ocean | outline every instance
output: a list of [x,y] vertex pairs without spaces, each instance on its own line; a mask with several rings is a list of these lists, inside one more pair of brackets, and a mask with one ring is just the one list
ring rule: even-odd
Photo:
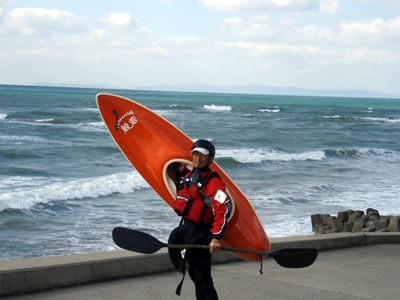
[[210,139],[216,146],[216,161],[249,198],[269,237],[276,237],[312,234],[310,215],[318,213],[335,214],[339,211],[350,209],[365,210],[372,207],[387,215],[400,215],[400,99],[313,97],[146,91],[0,85],[0,260],[4,260],[117,250],[111,238],[111,230],[118,225],[143,230],[164,241],[168,238],[169,233],[179,222],[179,218],[153,191],[135,170],[118,149],[102,121],[95,104],[95,95],[100,92],[114,93],[137,101],[158,113],[194,139],[203,138]]

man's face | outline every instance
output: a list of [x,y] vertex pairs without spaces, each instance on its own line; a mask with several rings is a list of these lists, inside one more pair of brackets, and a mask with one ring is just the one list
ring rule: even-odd
[[209,162],[210,156],[211,155],[204,155],[201,153],[197,151],[196,151],[192,153],[192,157],[193,167],[196,168],[203,168],[207,166]]

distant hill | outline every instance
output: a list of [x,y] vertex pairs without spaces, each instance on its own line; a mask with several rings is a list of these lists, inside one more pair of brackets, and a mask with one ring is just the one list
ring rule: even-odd
[[379,92],[367,90],[336,89],[307,89],[292,87],[277,87],[258,85],[232,86],[202,85],[154,85],[150,86],[142,86],[138,89],[172,91],[195,92],[204,92],[227,93],[261,94],[274,95],[283,95],[306,96],[321,96],[344,97],[360,97],[383,98],[400,98],[400,95],[391,95]]
[[166,84],[126,87],[128,86],[116,86],[109,84],[87,84],[47,83],[38,83],[35,85],[44,86],[71,87],[84,88],[124,89],[152,90],[157,91],[170,91],[193,92],[227,93],[252,94],[279,95],[308,96],[348,97],[381,98],[400,98],[400,95],[391,95],[379,92],[367,90],[335,89],[306,89],[294,87],[276,87],[260,85],[227,86],[223,86],[202,84],[193,84],[171,85]]

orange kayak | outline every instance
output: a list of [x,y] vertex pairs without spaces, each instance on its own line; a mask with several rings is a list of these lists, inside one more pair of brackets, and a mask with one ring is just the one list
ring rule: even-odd
[[[109,94],[97,94],[96,99],[100,113],[110,133],[122,152],[135,168],[154,190],[169,206],[173,208],[176,195],[175,171],[178,163],[185,163],[190,170],[192,161],[190,151],[193,141],[181,131],[169,122],[143,105],[126,98]],[[221,242],[223,247],[236,248],[270,252],[270,246],[268,238],[250,202],[224,171],[219,167],[217,163],[213,162],[210,167],[219,173],[226,187],[227,192],[233,203],[233,210],[223,238]],[[256,255],[247,253],[234,253],[244,259],[252,261],[259,261],[260,257]]]

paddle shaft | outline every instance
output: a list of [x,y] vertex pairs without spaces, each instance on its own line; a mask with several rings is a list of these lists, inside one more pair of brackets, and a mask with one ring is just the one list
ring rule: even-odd
[[[127,228],[118,227],[113,229],[113,240],[121,248],[132,251],[147,254],[152,254],[164,247],[179,249],[188,249],[192,248],[203,249],[210,249],[209,245],[191,244],[169,244],[162,242],[146,233]],[[274,258],[279,265],[289,268],[302,268],[313,264],[318,254],[318,250],[313,248],[292,248],[282,249],[270,252],[245,249],[229,248],[223,248],[220,250],[225,251],[236,252],[253,254],[260,257],[260,261],[262,264],[262,259],[266,256]]]
[[[243,253],[247,253],[259,255],[270,255],[274,253],[275,252],[270,252],[251,250],[246,249],[230,248],[222,247],[221,250],[222,251],[238,252]],[[203,249],[207,249],[211,248],[207,245],[189,244],[169,244],[163,243],[164,248],[165,247],[174,248],[180,248],[184,249],[186,248]]]

